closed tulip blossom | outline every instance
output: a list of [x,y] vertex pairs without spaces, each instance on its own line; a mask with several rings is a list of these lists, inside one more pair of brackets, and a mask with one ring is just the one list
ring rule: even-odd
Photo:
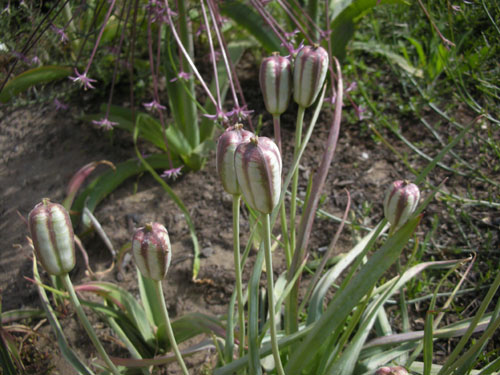
[[145,277],[152,280],[152,287],[156,297],[156,301],[160,307],[162,321],[157,328],[165,330],[164,334],[169,340],[174,353],[184,375],[190,375],[184,362],[176,341],[171,325],[162,287],[162,282],[166,277],[171,259],[171,246],[167,230],[161,223],[148,223],[143,228],[139,228],[135,233],[132,240],[132,250],[135,261],[140,273]]
[[132,251],[136,264],[143,275],[154,280],[161,280],[165,279],[171,260],[171,246],[168,233],[165,227],[158,223],[150,223],[136,231],[132,241]]
[[230,194],[235,195],[240,195],[241,191],[238,183],[234,166],[234,154],[236,149],[239,144],[249,141],[253,134],[251,132],[244,130],[242,124],[237,124],[234,126],[229,128],[219,137],[217,145],[216,160],[217,171],[225,191]]
[[414,184],[407,181],[399,180],[394,182],[393,182],[386,192],[384,203],[384,215],[391,225],[391,233],[402,227],[413,213],[418,205],[420,196],[419,188]]
[[279,199],[281,188],[281,181],[282,163],[280,154],[277,146],[272,140],[266,137],[254,137],[248,142],[240,144],[237,148],[235,154],[235,168],[238,181],[244,196],[248,204],[254,209],[262,213],[270,214],[277,205]]
[[49,274],[56,275],[61,275],[69,272],[75,267],[75,257],[74,234],[72,224],[68,212],[62,205],[51,202],[45,198],[42,202],[36,205],[29,215],[28,221],[35,251],[37,258]]
[[295,59],[293,76],[294,84],[293,88],[294,92],[294,101],[301,107],[306,108],[312,105],[316,99],[322,87],[325,80],[329,62],[328,52],[320,46],[305,46],[300,51]]
[[292,91],[292,69],[290,60],[276,53],[271,56],[263,60],[261,64],[259,77],[260,85],[267,111],[273,115],[280,115],[285,112],[288,107]]

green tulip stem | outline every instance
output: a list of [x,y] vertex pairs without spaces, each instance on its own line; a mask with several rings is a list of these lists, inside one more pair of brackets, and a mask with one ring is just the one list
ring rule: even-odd
[[107,365],[114,375],[119,375],[120,373],[107,354],[85,314],[78,298],[74,289],[70,278],[68,273],[61,275],[60,279],[63,283],[64,287],[69,294],[70,300],[74,307],[76,311],[77,315],[84,327],[91,340],[98,352],[101,357]]
[[181,368],[184,375],[189,375],[188,371],[177,344],[171,325],[167,309],[163,292],[162,284],[161,280],[153,280],[154,287],[157,299],[160,304],[161,310],[163,313],[163,324],[165,328],[167,336],[169,340],[173,350],[176,358]]
[[242,287],[242,275],[240,253],[239,226],[240,205],[241,195],[233,195],[233,239],[234,259],[235,271],[236,287],[238,307],[239,335],[239,355],[240,359],[244,355],[245,335],[245,324],[244,307]]
[[[287,269],[290,267],[292,258],[291,254],[289,238],[288,237],[287,220],[286,213],[286,209],[284,204],[282,204],[280,209],[281,213],[281,229],[283,237],[284,249],[286,260],[287,265]],[[274,132],[276,143],[278,147],[281,156],[283,156],[282,150],[280,130],[280,115],[273,115]]]
[[[296,200],[298,187],[299,169],[298,166],[293,175],[290,208],[290,246],[292,254],[295,250],[296,236],[295,224],[296,216]],[[296,159],[300,150],[301,144],[302,132],[304,115],[305,111],[305,107],[299,106],[298,111],[296,122],[295,142],[294,151],[294,160]]]
[[273,119],[274,133],[275,141],[278,147],[280,154],[282,155],[281,137],[280,130],[280,115],[273,115]]
[[263,214],[263,220],[264,234],[263,238],[264,242],[265,258],[267,281],[267,287],[269,314],[270,323],[271,341],[272,350],[276,368],[278,375],[285,375],[280,356],[277,338],[275,315],[274,287],[271,245],[270,214]]

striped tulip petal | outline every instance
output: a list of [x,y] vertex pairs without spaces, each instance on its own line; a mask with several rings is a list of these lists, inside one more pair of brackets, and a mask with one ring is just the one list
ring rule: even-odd
[[392,227],[396,230],[403,226],[416,209],[420,198],[420,193],[418,187],[414,184],[407,181],[398,180],[398,181],[393,182],[387,191],[384,201],[384,212],[386,219],[390,222]]
[[329,59],[327,51],[323,48],[319,46],[305,46],[298,52],[294,65],[294,99],[296,103],[305,108],[306,108],[313,104],[317,97],[325,79],[328,67]]
[[37,258],[48,273],[52,275],[61,275],[67,273],[73,269],[75,265],[75,258],[74,235],[72,224],[68,212],[62,205],[50,202],[48,199],[44,199],[41,203],[37,204],[30,213],[28,219],[29,228]]
[[264,101],[267,111],[273,115],[279,115],[285,112],[288,107],[292,90],[292,71],[290,59],[280,56],[277,53],[263,60],[260,69],[259,79],[262,93],[263,93]]
[[165,227],[158,223],[148,223],[144,227],[137,230],[133,237],[132,244],[132,251],[136,264],[140,271],[144,276],[157,281],[165,279],[171,260],[171,246],[168,233]]
[[282,163],[280,154],[277,146],[271,139],[264,137],[254,137],[249,142],[240,144],[237,148],[235,154],[235,167],[237,178],[244,196],[247,202],[253,209],[266,214],[271,213],[277,204],[279,200],[281,188],[281,181]]
[[216,164],[218,173],[223,186],[226,192],[230,194],[237,195],[241,194],[234,167],[234,154],[237,147],[240,143],[249,141],[253,134],[253,133],[242,129],[242,124],[238,124],[233,127],[228,128],[219,138],[218,140],[216,156]]

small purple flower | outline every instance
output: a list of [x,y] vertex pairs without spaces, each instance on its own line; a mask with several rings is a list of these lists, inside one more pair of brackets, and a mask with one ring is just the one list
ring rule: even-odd
[[191,78],[192,74],[191,73],[183,72],[185,71],[181,71],[177,74],[179,75],[170,80],[170,82],[174,82],[178,80],[182,80],[187,81]]
[[320,30],[319,35],[320,33],[320,38],[321,40],[326,39],[329,37],[332,32],[332,30]]
[[109,121],[109,119],[107,117],[100,120],[92,120],[92,123],[96,125],[99,125],[102,129],[107,130],[112,130],[114,126],[118,125],[118,123],[116,122]]
[[209,114],[203,114],[203,116],[213,121],[219,121],[222,123],[228,121],[228,115],[231,116],[233,111],[227,112],[225,112],[218,108],[216,111],[216,114],[211,115]]
[[173,11],[168,7],[165,7],[164,2],[155,0],[150,0],[147,6],[146,6],[148,10],[152,13],[152,17],[151,21],[155,23],[155,22],[159,22],[167,24],[169,23],[169,18],[168,16],[172,17],[177,15],[177,13]]
[[54,103],[56,111],[64,111],[69,109],[69,105],[65,104],[64,102],[60,101],[56,98],[54,99]]
[[292,43],[287,43],[289,44],[285,45],[282,43],[281,46],[283,46],[289,50],[290,55],[286,56],[288,58],[295,58],[295,57],[301,50],[304,46],[304,41],[301,41],[298,47],[296,48],[295,49]]
[[336,92],[330,97],[326,97],[324,98],[324,102],[328,103],[332,105],[334,105],[336,101],[337,96]]
[[85,72],[81,75],[75,67],[75,71],[76,77],[70,77],[68,78],[74,82],[78,82],[83,86],[84,90],[90,89],[94,89],[95,88],[92,84],[93,82],[97,82],[97,80],[87,77],[87,73]]
[[358,86],[356,81],[354,81],[347,87],[346,92],[346,93],[349,92],[353,91],[357,89],[357,85]]
[[247,110],[245,105],[244,107],[239,107],[235,108],[231,111],[227,113],[226,113],[228,117],[235,116],[237,116],[238,119],[246,119],[250,114],[254,112],[253,110]]
[[184,167],[182,166],[181,166],[177,168],[172,168],[163,172],[160,177],[165,178],[170,178],[174,180],[182,174],[180,170]]
[[160,104],[158,101],[154,100],[148,103],[143,103],[143,105],[148,111],[155,110],[166,110],[166,107]]
[[354,106],[354,109],[357,117],[359,121],[361,121],[366,118],[366,117],[362,114],[368,110],[364,107],[360,106]]
[[284,32],[284,35],[287,40],[294,40],[295,35],[296,35],[300,32],[298,31],[300,30],[296,29],[291,32]]
[[41,63],[41,62],[38,56],[33,56],[30,61],[31,64],[34,65],[40,65]]
[[56,27],[55,25],[51,25],[50,27],[60,38],[60,42],[65,43],[68,41],[69,41],[69,39],[67,35],[64,31],[64,29]]
[[201,24],[195,33],[195,36],[198,37],[206,30],[206,26],[202,24]]
[[12,55],[23,62],[27,64],[29,64],[30,61],[29,60],[25,55],[21,53],[16,51],[12,51]]
[[462,12],[462,10],[460,6],[461,5],[452,5],[451,7],[452,9],[455,13]]

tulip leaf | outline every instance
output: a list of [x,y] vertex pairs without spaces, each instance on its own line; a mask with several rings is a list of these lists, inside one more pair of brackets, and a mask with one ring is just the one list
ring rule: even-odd
[[4,88],[0,93],[0,102],[5,103],[9,101],[13,97],[35,85],[48,83],[60,79],[68,77],[72,71],[70,67],[64,67],[60,66],[48,65],[34,68],[20,74],[8,81]]
[[254,7],[247,5],[242,2],[233,1],[220,3],[220,10],[223,15],[230,18],[247,31],[260,42],[261,46],[269,53],[282,50],[279,39],[273,33],[269,27],[264,22],[262,18],[254,11]]
[[346,46],[353,36],[355,32],[358,23],[362,16],[368,12],[372,8],[381,4],[386,4],[405,3],[401,0],[344,0],[335,0],[330,2],[330,7],[332,12],[330,28],[331,32],[330,36],[332,47],[332,54],[337,57],[339,61],[343,61],[346,55]]

